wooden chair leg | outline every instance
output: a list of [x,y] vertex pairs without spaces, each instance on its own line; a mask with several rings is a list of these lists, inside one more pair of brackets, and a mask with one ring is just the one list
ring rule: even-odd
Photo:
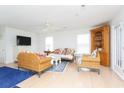
[[38,76],[40,79],[41,72],[38,72]]
[[98,75],[100,75],[100,69],[98,69]]
[[80,68],[78,68],[78,72],[80,72]]

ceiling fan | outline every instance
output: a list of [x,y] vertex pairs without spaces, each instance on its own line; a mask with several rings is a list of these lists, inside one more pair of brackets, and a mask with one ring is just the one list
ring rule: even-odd
[[51,23],[47,21],[46,21],[42,27],[43,27],[42,31],[46,32],[49,31],[54,31],[59,30],[61,29],[57,27]]

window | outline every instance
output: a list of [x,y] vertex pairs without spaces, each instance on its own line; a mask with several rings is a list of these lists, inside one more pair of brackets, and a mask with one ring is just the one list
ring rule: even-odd
[[90,52],[90,44],[89,40],[90,42],[90,37],[89,33],[87,34],[83,34],[77,35],[77,52],[78,54],[82,54],[85,53],[86,54]]
[[52,51],[53,49],[53,37],[46,37],[45,40],[45,50],[49,50]]

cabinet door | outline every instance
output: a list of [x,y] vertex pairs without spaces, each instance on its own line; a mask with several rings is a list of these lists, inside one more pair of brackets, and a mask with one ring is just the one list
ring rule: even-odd
[[108,27],[107,25],[103,27],[103,43],[102,56],[103,57],[101,62],[103,63],[100,63],[104,66],[109,66],[110,64],[110,62],[109,57],[110,59],[109,50],[110,45],[109,38],[109,34],[110,36],[109,31],[109,25]]

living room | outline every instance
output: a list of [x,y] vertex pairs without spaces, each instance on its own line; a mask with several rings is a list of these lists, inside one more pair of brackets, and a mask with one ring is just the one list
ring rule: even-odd
[[[121,57],[123,61],[123,55],[124,57],[123,50],[124,52],[123,45],[123,33],[122,31],[116,36],[116,30],[123,29],[124,21],[123,23],[124,13],[124,5],[106,5],[94,6],[90,5],[68,6],[22,6],[16,5],[18,6],[5,6],[0,6],[0,13],[1,11],[0,20],[0,62],[0,67],[9,67],[20,71],[27,71],[27,69],[32,73],[30,77],[24,79],[20,82],[16,82],[16,84],[12,86],[8,86],[4,83],[1,87],[14,87],[25,88],[46,87],[44,88],[53,87],[98,87],[124,87],[124,76],[123,69],[124,71],[124,66],[123,62],[122,62],[118,63],[116,61]],[[78,72],[78,64],[83,61],[82,56],[85,55],[90,55],[97,48],[99,49],[96,51],[103,51],[107,48],[109,52],[106,58],[101,60],[111,60],[102,62],[109,62],[107,63],[99,63],[98,70],[98,75],[96,70],[90,71],[88,66],[88,70],[84,64]],[[34,65],[31,69],[24,66],[24,68],[20,62],[26,60],[25,62],[30,59],[30,61],[35,60],[31,56],[35,56],[32,54],[38,55],[42,56],[40,61],[45,61],[41,59],[46,58],[45,62],[47,63],[46,60],[49,61],[49,67],[43,68],[43,70],[37,71],[32,72]],[[92,36],[91,32],[92,32],[98,28],[104,33],[109,27],[109,33],[104,35],[109,37],[105,37],[103,42],[106,41],[104,45],[99,45],[92,48]],[[109,81],[109,84],[105,83],[106,80]],[[23,55],[21,54],[31,54],[33,55]],[[75,83],[74,81],[76,77],[77,81]],[[67,51],[71,51],[71,53],[67,53]],[[53,58],[50,60],[46,59],[48,58]],[[104,50],[100,47],[105,47]],[[30,39],[26,41],[23,39],[26,38],[25,40]],[[117,53],[120,56],[116,56]],[[25,56],[22,58],[19,56]],[[97,60],[100,62],[100,58]],[[2,69],[0,73],[3,73]],[[28,42],[28,44],[24,43]],[[48,68],[52,68],[48,70]],[[3,81],[1,78],[1,82]],[[101,27],[103,28],[102,31]],[[22,41],[25,42],[21,43]],[[82,81],[83,83],[79,82]],[[99,71],[100,68],[100,73]]]

